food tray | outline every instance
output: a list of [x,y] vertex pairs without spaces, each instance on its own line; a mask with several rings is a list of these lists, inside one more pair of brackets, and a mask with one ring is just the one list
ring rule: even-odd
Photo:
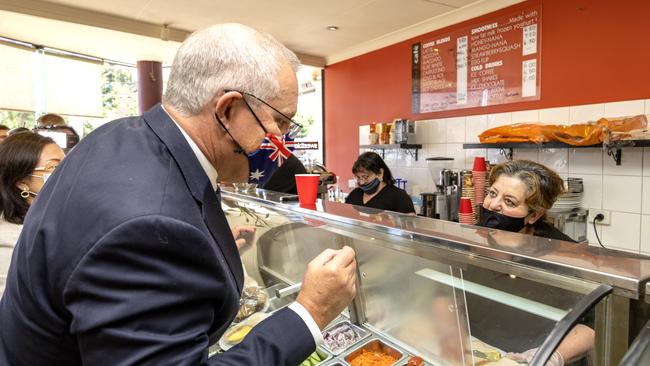
[[321,361],[315,365],[321,366],[325,365],[330,361],[331,361],[333,356],[328,352],[321,347],[318,347],[315,352],[316,352],[321,359]]
[[[409,361],[411,357],[418,356],[416,355],[408,354],[410,355],[406,355],[399,364],[401,366],[407,366],[408,362]],[[431,364],[429,363],[420,356],[419,357],[423,359],[423,366],[431,366]]]
[[377,338],[373,338],[359,346],[351,352],[347,354],[344,358],[345,363],[351,366],[351,360],[352,360],[362,353],[363,350],[380,351],[396,358],[396,360],[392,365],[401,365],[404,360],[405,352],[399,350],[396,346],[390,345],[386,342]]
[[341,321],[331,325],[323,331],[323,337],[326,338],[327,333],[333,331],[339,327],[347,326],[351,328],[357,335],[358,339],[352,342],[346,346],[341,348],[335,349],[334,350],[329,347],[325,341],[323,347],[328,351],[334,355],[338,355],[344,352],[349,349],[362,340],[370,335],[370,332],[359,327],[346,320]]

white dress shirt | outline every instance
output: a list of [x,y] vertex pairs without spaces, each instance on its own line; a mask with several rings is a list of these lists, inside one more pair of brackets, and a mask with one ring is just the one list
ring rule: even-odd
[[[218,172],[199,148],[196,144],[183,129],[163,107],[163,109],[169,116],[179,129],[187,141],[199,162],[209,179],[215,191],[217,188]],[[317,347],[323,343],[323,337],[320,329],[312,317],[303,305],[297,302],[292,302],[288,307],[296,313],[304,321],[313,337]]]

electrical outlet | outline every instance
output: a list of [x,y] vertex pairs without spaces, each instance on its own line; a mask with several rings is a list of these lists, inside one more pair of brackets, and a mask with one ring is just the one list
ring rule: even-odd
[[594,219],[594,217],[598,215],[598,214],[602,214],[604,216],[604,220],[596,221],[596,225],[610,225],[610,220],[611,212],[606,210],[590,209],[589,212],[588,218],[587,220],[589,224],[593,223]]
[[348,182],[348,187],[353,189],[356,188],[356,180],[354,179],[349,179]]

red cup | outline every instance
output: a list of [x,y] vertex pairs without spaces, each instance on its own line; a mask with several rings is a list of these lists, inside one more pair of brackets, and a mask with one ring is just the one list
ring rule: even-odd
[[311,207],[315,205],[316,201],[320,174],[296,174],[295,177],[298,195],[300,206]]
[[459,211],[460,214],[472,214],[472,205],[471,201],[469,197],[461,197]]
[[485,158],[481,156],[476,156],[474,160],[473,171],[481,171],[485,172],[486,170],[486,165]]

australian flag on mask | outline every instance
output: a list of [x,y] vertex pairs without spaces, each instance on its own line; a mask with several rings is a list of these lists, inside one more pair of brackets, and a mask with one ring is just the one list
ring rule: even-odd
[[269,133],[265,138],[259,149],[254,153],[248,157],[249,163],[249,183],[257,183],[259,187],[263,187],[273,174],[284,162],[291,155],[294,148],[295,142],[286,135],[278,137]]

